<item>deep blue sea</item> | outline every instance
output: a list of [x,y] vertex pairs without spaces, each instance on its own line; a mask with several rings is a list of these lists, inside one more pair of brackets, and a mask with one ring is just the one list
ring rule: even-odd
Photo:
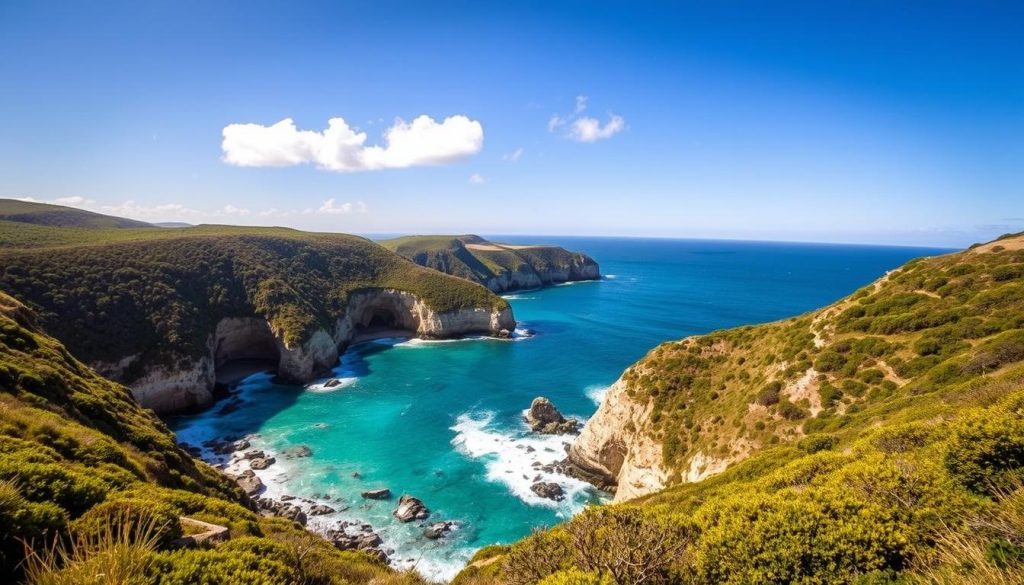
[[[279,460],[262,474],[270,495],[288,494],[327,502],[345,512],[312,518],[311,525],[328,528],[344,518],[371,522],[395,553],[392,560],[436,578],[451,577],[480,546],[514,541],[539,526],[554,524],[603,497],[582,483],[563,477],[545,477],[560,482],[572,496],[558,505],[528,491],[537,473],[532,464],[564,458],[564,439],[531,437],[522,421],[522,414],[535,396],[548,396],[564,413],[585,419],[595,411],[602,392],[624,369],[660,342],[733,326],[777,320],[823,306],[851,292],[912,258],[944,252],[935,249],[780,243],[646,239],[491,236],[494,241],[555,244],[588,253],[601,264],[602,281],[569,284],[508,295],[521,329],[533,330],[534,336],[508,341],[481,339],[435,342],[393,339],[370,342],[350,348],[335,372],[345,383],[330,390],[317,383],[305,388],[273,385],[266,374],[249,378],[241,387],[242,407],[227,415],[207,413],[170,421],[180,439],[196,445],[211,437],[255,434],[254,445],[274,453],[302,444],[314,451],[308,459]],[[402,525],[390,516],[396,502],[363,501],[358,493],[378,486],[420,497],[438,518],[460,521],[460,528],[445,539],[429,542],[415,523]]]

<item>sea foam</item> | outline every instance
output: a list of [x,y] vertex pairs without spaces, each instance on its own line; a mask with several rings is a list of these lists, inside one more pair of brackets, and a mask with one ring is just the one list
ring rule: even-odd
[[[492,428],[494,412],[462,413],[451,428],[456,433],[451,442],[457,451],[468,457],[483,461],[486,468],[486,476],[489,481],[504,484],[513,496],[530,505],[554,508],[559,516],[567,518],[579,511],[589,502],[595,501],[598,495],[591,485],[563,474],[541,470],[539,466],[556,463],[565,459],[567,445],[571,444],[572,435],[549,435],[529,434],[524,427],[517,432],[503,432]],[[565,500],[558,502],[538,496],[529,488],[538,481],[558,483],[566,493]]]

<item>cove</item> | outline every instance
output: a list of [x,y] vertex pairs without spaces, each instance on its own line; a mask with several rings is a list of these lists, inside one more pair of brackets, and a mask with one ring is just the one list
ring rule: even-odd
[[[626,367],[661,342],[726,327],[776,320],[828,304],[912,258],[943,252],[935,249],[714,241],[588,238],[498,237],[490,239],[514,243],[550,243],[586,252],[599,262],[605,279],[508,294],[521,332],[533,335],[512,340],[480,339],[425,341],[391,338],[354,345],[343,356],[333,374],[343,382],[329,389],[320,381],[305,387],[274,384],[268,374],[254,375],[241,384],[235,397],[200,414],[168,420],[181,441],[196,445],[214,437],[255,435],[252,445],[275,455],[278,461],[262,473],[270,497],[285,494],[325,502],[338,512],[310,518],[310,528],[327,529],[343,519],[369,522],[381,534],[396,566],[413,567],[432,578],[450,578],[480,546],[516,541],[536,527],[555,524],[603,496],[584,484],[564,477],[551,478],[564,486],[570,497],[556,504],[528,491],[541,464],[563,458],[565,438],[531,436],[521,418],[534,396],[547,396],[566,414],[584,419],[593,413],[602,392]],[[390,514],[403,492],[421,498],[438,519],[458,521],[459,527],[446,538],[429,541],[418,523],[400,524]],[[388,486],[397,497],[389,501],[363,500],[360,491]],[[283,453],[302,444],[311,448],[312,456],[288,459]]]

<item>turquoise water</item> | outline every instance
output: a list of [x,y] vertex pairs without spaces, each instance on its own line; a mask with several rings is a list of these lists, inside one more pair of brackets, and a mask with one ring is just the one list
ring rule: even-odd
[[[328,527],[343,519],[358,519],[372,523],[395,553],[392,560],[438,578],[450,577],[479,546],[516,540],[538,526],[555,524],[603,495],[570,478],[547,476],[565,486],[571,497],[557,504],[528,492],[536,472],[532,464],[564,458],[564,438],[532,438],[521,421],[522,412],[536,395],[548,396],[564,413],[584,419],[595,411],[601,392],[628,366],[660,342],[724,327],[775,320],[825,305],[914,257],[941,252],[933,249],[708,241],[572,238],[543,238],[545,242],[585,251],[600,263],[605,279],[507,295],[522,329],[533,330],[534,336],[510,341],[480,339],[440,342],[384,340],[358,345],[347,352],[334,374],[346,380],[340,388],[278,386],[263,374],[248,379],[241,388],[242,407],[224,416],[211,412],[170,421],[180,439],[195,444],[216,436],[257,434],[254,445],[277,453],[297,445],[308,445],[314,452],[308,459],[280,460],[262,475],[270,495],[289,494],[351,507],[342,513],[311,519],[314,527]],[[378,486],[420,497],[439,519],[459,520],[460,529],[441,541],[426,541],[419,526],[398,524],[390,515],[394,502],[367,502],[358,497],[361,491]],[[538,238],[498,237],[498,241],[536,242]]]

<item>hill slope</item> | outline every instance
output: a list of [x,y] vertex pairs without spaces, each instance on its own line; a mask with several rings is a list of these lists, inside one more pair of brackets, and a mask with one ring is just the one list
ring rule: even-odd
[[423,266],[479,283],[496,292],[534,288],[571,281],[600,279],[600,272],[597,263],[587,255],[577,252],[571,252],[556,246],[498,244],[474,235],[457,236],[408,236],[379,242],[385,247]]
[[485,550],[458,581],[462,583],[604,583],[609,576],[617,583],[906,583],[910,582],[1015,583],[1024,581],[1024,333],[1024,235],[1014,235],[961,253],[913,261],[830,307],[781,322],[722,331],[661,345],[623,374],[570,451],[570,461],[594,480],[618,486],[617,505],[587,512],[566,525],[506,548]]
[[[48,545],[55,537],[73,534],[84,541],[74,549],[86,556],[72,560],[57,577],[43,569],[36,582],[83,583],[113,582],[179,584],[199,582],[214,584],[245,583],[413,583],[413,577],[397,575],[367,556],[341,552],[291,521],[261,517],[250,510],[247,498],[227,478],[176,446],[174,436],[152,413],[138,406],[126,388],[103,378],[72,357],[64,347],[39,329],[34,314],[13,298],[0,291],[0,527],[0,580],[13,583],[21,578],[22,540],[46,560]],[[229,541],[203,550],[173,550],[172,542],[183,535],[182,515],[229,527]],[[124,534],[125,547],[111,548],[110,534]],[[95,576],[114,570],[124,571],[104,581]],[[153,541],[141,543],[146,532]]]
[[471,333],[497,334],[516,325],[507,302],[478,285],[422,268],[363,238],[338,234],[315,234],[286,229],[215,226],[169,229],[77,229],[8,222],[0,227],[7,244],[0,249],[0,287],[37,311],[42,326],[104,375],[130,385],[142,404],[164,412],[209,403],[219,368],[234,361],[256,359],[275,363],[281,376],[305,382],[336,363],[340,350],[356,336],[382,329],[399,329],[424,337],[448,337]]
[[0,220],[47,226],[87,228],[145,228],[154,226],[145,222],[95,213],[71,207],[8,199],[0,199]]

